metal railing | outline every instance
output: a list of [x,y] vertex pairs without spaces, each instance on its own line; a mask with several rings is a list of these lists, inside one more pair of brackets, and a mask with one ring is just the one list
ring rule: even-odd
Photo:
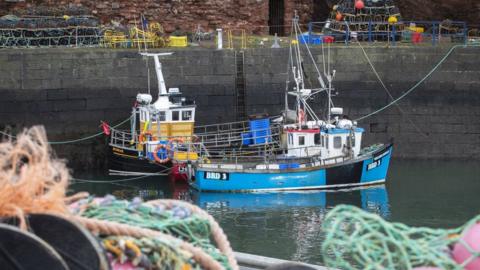
[[[402,21],[392,24],[387,22],[361,21],[357,22],[353,21],[349,22],[332,20],[324,22],[310,22],[308,25],[308,35],[304,36],[304,42],[314,45],[324,42],[323,37],[328,36],[333,37],[334,41],[348,44],[354,40],[372,42],[390,42],[394,47],[397,42],[420,44],[430,42],[434,47],[442,42],[466,43],[468,40],[468,35],[469,31],[466,22],[460,21]],[[323,34],[315,34],[321,32]]]

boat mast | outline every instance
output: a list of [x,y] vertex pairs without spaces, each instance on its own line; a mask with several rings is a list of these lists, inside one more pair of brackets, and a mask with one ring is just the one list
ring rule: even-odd
[[174,54],[172,53],[141,53],[141,55],[146,56],[150,56],[154,58],[155,68],[157,77],[158,87],[158,97],[162,96],[167,95],[167,92],[161,64],[159,60],[159,56],[165,56]]

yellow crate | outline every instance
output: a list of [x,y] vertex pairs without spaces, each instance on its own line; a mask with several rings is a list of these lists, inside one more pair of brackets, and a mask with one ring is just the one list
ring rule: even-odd
[[175,153],[174,151],[174,160],[181,161],[189,161],[187,160],[196,161],[198,158],[198,154],[195,152],[180,152],[176,151]]
[[188,47],[187,36],[170,36],[169,41],[169,46],[172,47]]
[[410,29],[408,30],[419,33],[424,33],[424,29],[423,27],[419,27],[411,26],[407,28]]

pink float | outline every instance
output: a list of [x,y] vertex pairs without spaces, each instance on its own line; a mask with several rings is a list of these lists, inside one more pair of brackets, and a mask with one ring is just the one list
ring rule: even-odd
[[[465,245],[466,244],[473,250],[476,252],[480,252],[480,223],[478,223],[466,229],[462,234],[461,238],[464,243],[459,242],[455,244],[452,254],[455,261],[459,264],[461,264],[473,256],[470,252]],[[480,269],[480,258],[477,257],[465,266],[465,270],[476,270]]]

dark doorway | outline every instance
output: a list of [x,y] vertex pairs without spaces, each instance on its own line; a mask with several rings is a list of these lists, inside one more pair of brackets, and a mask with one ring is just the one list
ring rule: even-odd
[[331,2],[333,1],[323,0],[314,0],[313,3],[313,8],[312,21],[317,22],[322,22],[327,20],[328,19],[331,8],[327,2]]
[[278,36],[284,36],[285,34],[284,23],[284,15],[285,11],[284,6],[284,0],[269,0],[269,19],[268,23],[269,27],[269,34],[273,36],[276,32]]

